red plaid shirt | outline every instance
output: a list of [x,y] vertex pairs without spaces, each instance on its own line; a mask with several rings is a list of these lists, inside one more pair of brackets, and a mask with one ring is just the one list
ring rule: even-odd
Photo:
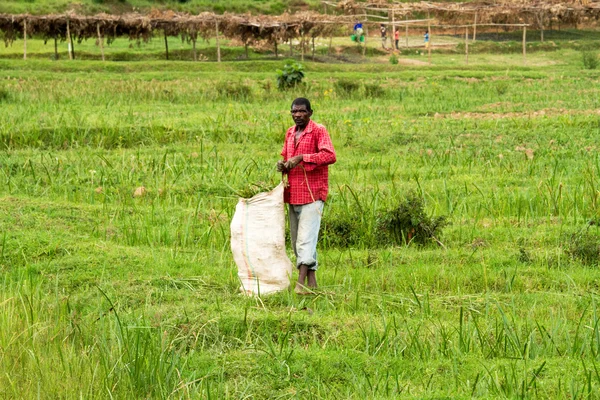
[[318,200],[325,201],[328,194],[328,165],[336,162],[336,154],[331,139],[325,127],[310,120],[300,137],[297,144],[294,143],[296,126],[291,127],[287,131],[284,145],[281,154],[285,161],[297,155],[303,154],[303,161],[288,173],[289,186],[284,190],[284,202],[296,205],[308,204]]

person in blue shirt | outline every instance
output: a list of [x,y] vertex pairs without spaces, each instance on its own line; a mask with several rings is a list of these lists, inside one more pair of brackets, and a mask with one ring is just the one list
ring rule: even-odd
[[429,34],[428,30],[426,30],[424,36],[425,49],[426,48],[430,47],[429,46]]
[[359,21],[357,20],[354,26],[354,40],[358,43],[364,42],[363,41],[363,24]]

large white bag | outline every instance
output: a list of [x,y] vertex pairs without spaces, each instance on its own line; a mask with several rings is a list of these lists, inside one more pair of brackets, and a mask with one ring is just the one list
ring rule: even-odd
[[260,193],[249,199],[239,199],[231,224],[231,244],[234,260],[238,267],[238,274],[242,285],[240,289],[247,294],[267,294],[287,289],[290,284],[293,266],[286,253],[285,246],[285,216],[283,196],[284,188],[282,183],[269,192]]

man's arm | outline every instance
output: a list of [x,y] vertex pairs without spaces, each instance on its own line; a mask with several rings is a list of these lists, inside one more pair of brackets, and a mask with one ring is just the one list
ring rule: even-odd
[[310,171],[313,170],[319,166],[329,165],[336,162],[336,154],[330,137],[327,131],[323,128],[322,132],[319,134],[316,153],[308,154],[303,154],[302,160],[306,171]]

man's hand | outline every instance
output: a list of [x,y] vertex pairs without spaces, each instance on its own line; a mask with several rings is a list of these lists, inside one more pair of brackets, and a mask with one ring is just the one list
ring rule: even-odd
[[288,171],[294,168],[302,161],[303,161],[303,155],[299,155],[289,159],[287,162],[285,162],[284,166]]
[[286,167],[285,168],[285,163],[283,160],[279,160],[276,165],[276,167],[277,171],[283,173],[287,173],[288,171]]

